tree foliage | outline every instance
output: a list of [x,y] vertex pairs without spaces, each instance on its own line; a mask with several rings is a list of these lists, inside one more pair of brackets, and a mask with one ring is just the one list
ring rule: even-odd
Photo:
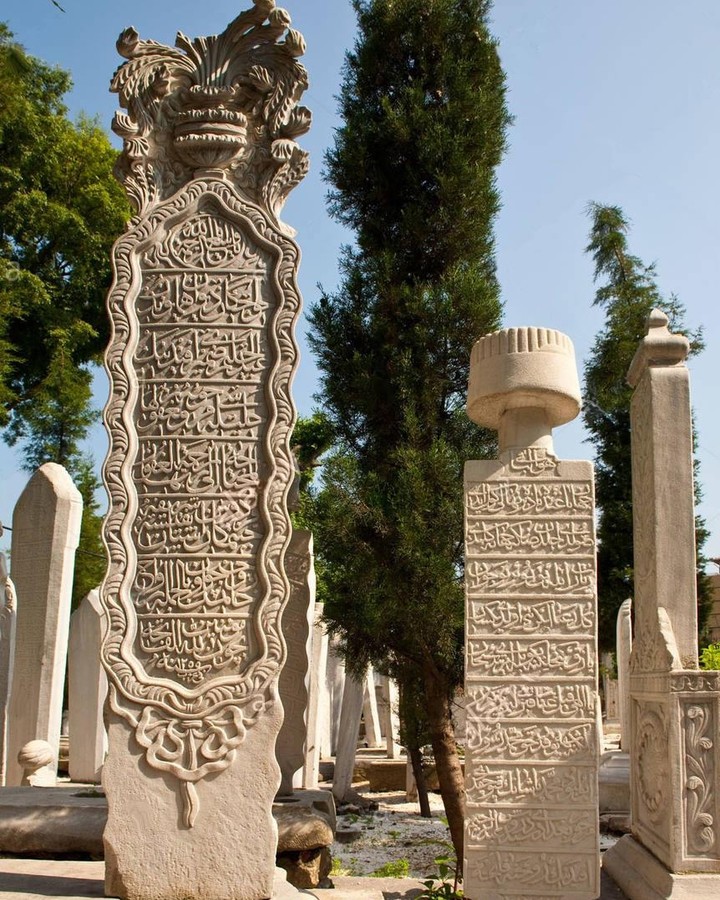
[[75,124],[68,119],[63,97],[71,86],[69,74],[26,54],[4,24],[0,26],[0,423],[10,444],[23,443],[25,465],[31,469],[50,459],[72,468],[80,456],[79,444],[94,419],[90,405],[91,363],[98,362],[109,335],[104,298],[110,279],[110,248],[130,214],[121,188],[111,174],[117,153],[97,123],[83,117]]
[[[646,319],[654,307],[668,314],[671,331],[688,334],[692,353],[700,352],[703,345],[700,331],[689,333],[684,323],[685,309],[675,296],[664,297],[657,286],[655,266],[646,264],[629,252],[627,237],[629,223],[620,207],[592,203],[588,209],[592,224],[587,252],[591,254],[595,265],[595,280],[601,282],[593,302],[604,309],[606,316],[604,328],[597,335],[584,370],[585,388],[583,419],[595,448],[598,521],[599,638],[601,649],[614,650],[617,613],[622,602],[633,595],[633,537],[630,438],[630,403],[632,391],[626,381],[628,369],[640,341],[646,333]],[[698,518],[696,536],[699,556],[698,571],[703,569],[702,548],[707,536],[703,521]],[[703,621],[708,592],[705,578],[699,574],[699,597]],[[699,500],[699,486],[696,478],[696,493]]]
[[497,328],[501,311],[495,274],[492,225],[499,204],[493,173],[503,154],[508,117],[504,101],[504,77],[487,24],[488,0],[354,0],[360,36],[347,58],[340,100],[343,124],[326,159],[332,214],[355,231],[356,245],[343,251],[341,287],[334,293],[324,293],[311,311],[311,341],[322,375],[322,401],[338,441],[325,466],[315,508],[316,550],[327,563],[328,593],[325,614],[331,630],[340,637],[349,668],[359,670],[370,662],[409,689],[422,683],[441,785],[456,848],[461,844],[462,799],[448,780],[448,765],[454,765],[450,702],[463,672],[462,473],[465,460],[489,455],[495,440],[470,423],[464,411],[470,352],[474,339]]
[[84,506],[80,544],[76,558],[74,604],[101,581],[106,565],[95,493],[99,485],[90,460],[82,454],[81,444],[97,416],[91,405],[92,364],[99,362],[110,329],[105,312],[105,295],[111,278],[110,248],[129,217],[129,207],[112,171],[117,154],[97,122],[82,117],[76,124],[69,120],[63,98],[71,86],[70,75],[27,54],[5,25],[0,24],[0,426],[9,445],[21,444],[24,468],[31,472],[49,460],[67,467],[83,496]]

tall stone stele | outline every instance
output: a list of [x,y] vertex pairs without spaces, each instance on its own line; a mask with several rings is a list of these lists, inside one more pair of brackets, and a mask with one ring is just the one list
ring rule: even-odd
[[80,537],[83,504],[81,496],[67,471],[58,463],[45,463],[31,477],[18,500],[13,513],[11,572],[18,599],[12,689],[7,713],[6,786],[20,786],[23,778],[23,770],[17,756],[30,741],[46,741],[57,761],[61,729],[75,555]]
[[630,666],[631,835],[626,836],[605,855],[604,865],[631,900],[653,900],[667,897],[703,900],[720,897],[720,672],[698,670],[695,536],[692,427],[688,369],[685,363],[690,346],[686,337],[669,332],[667,316],[655,309],[649,317],[646,337],[641,341],[627,376],[634,391],[631,408],[634,550],[634,630]]
[[572,344],[566,336],[548,328],[516,328],[488,335],[476,343],[471,356],[468,414],[476,423],[499,431],[499,460],[467,462],[465,472],[466,543],[466,799],[464,891],[469,900],[516,900],[541,897],[595,899],[599,894],[598,798],[597,775],[599,751],[597,681],[596,601],[593,468],[589,462],[558,460],[553,451],[552,428],[574,419],[579,411],[579,387]]
[[129,898],[204,898],[256,900],[272,895],[276,834],[271,805],[280,780],[273,747],[283,718],[276,685],[285,654],[279,619],[290,590],[283,560],[291,532],[286,498],[295,473],[288,441],[296,418],[289,388],[298,357],[293,331],[301,306],[296,281],[299,251],[278,215],[289,193],[307,172],[307,155],[294,140],[309,129],[310,113],[298,103],[309,82],[299,59],[306,45],[274,0],[257,0],[220,35],[191,39],[179,33],[175,48],[140,39],[132,28],[120,35],[117,49],[126,59],[111,84],[126,112],[117,114],[113,128],[125,139],[118,172],[137,213],[113,251],[115,278],[108,300],[113,331],[106,359],[112,390],[105,417],[112,444],[103,474],[111,500],[104,533],[111,561],[101,594],[109,628],[101,650],[109,682],[109,755],[102,775],[110,811],[105,837],[107,893]]

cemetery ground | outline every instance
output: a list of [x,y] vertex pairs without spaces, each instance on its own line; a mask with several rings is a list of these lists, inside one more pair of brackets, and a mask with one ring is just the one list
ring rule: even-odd
[[[432,815],[430,819],[421,817],[417,801],[408,801],[405,790],[370,791],[368,781],[355,779],[351,787],[358,800],[338,806],[336,838],[331,848],[333,863],[330,877],[322,886],[304,892],[328,900],[413,900],[422,890],[422,882],[432,878],[438,883],[438,858],[452,858],[453,852],[440,794],[430,790],[429,799]],[[104,896],[103,884],[104,862],[90,858],[44,859],[24,858],[0,853],[0,896],[5,900],[34,900],[41,897],[52,896],[72,900]],[[604,873],[600,900],[625,900],[625,896]],[[327,780],[321,781],[319,788],[331,790],[332,762],[325,759],[321,767]],[[619,838],[618,834],[608,833],[605,826],[601,835],[601,850],[606,850]],[[376,757],[373,751],[359,749],[359,760]],[[614,747],[616,734],[606,734],[606,750]]]

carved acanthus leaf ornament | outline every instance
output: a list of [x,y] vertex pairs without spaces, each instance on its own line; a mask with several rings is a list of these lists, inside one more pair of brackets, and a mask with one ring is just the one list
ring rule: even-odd
[[224,171],[250,200],[270,210],[276,220],[290,191],[307,174],[308,154],[298,146],[295,139],[310,129],[311,113],[298,102],[308,86],[307,72],[297,59],[305,53],[305,39],[291,27],[290,15],[272,0],[254,0],[253,8],[240,14],[221,35],[191,39],[179,32],[175,48],[150,40],[142,40],[133,28],[126,29],[118,38],[117,49],[128,60],[116,72],[111,85],[126,113],[117,112],[112,128],[125,142],[117,171],[139,216],[156,203],[169,197],[191,178],[209,171]]

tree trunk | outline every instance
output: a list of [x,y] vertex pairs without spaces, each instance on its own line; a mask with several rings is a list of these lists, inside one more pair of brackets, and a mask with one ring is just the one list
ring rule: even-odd
[[428,795],[427,785],[424,774],[422,763],[422,753],[419,747],[409,748],[408,751],[417,788],[421,816],[427,818],[431,818],[431,812]]
[[427,707],[426,707],[440,789],[454,849],[456,854],[458,873],[462,869],[465,807],[464,778],[458,755],[451,712],[450,690],[446,680],[438,671],[431,660],[426,660],[423,666],[423,673]]

